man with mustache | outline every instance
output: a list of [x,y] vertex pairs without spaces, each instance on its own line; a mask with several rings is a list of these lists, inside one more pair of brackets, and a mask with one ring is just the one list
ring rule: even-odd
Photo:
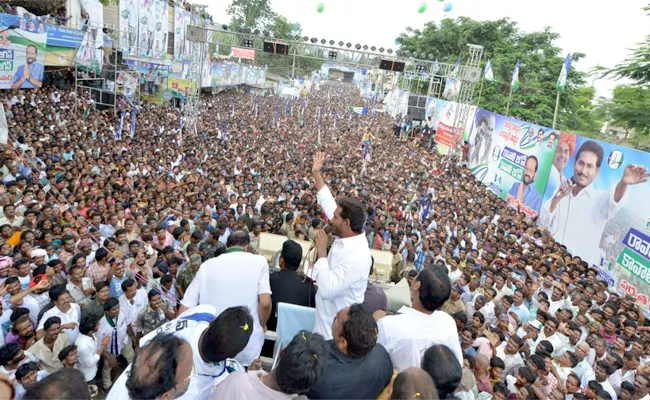
[[607,191],[596,189],[592,184],[598,176],[604,156],[604,148],[595,141],[589,140],[582,144],[576,155],[574,163],[574,174],[571,179],[563,181],[555,191],[553,197],[545,203],[541,212],[540,224],[547,227],[557,241],[563,243],[572,254],[578,254],[591,265],[599,263],[599,250],[601,237],[606,224],[619,210],[628,186],[647,182],[650,176],[645,166],[629,164],[625,167],[622,177],[617,184]]
[[36,46],[30,44],[26,48],[26,64],[19,66],[14,75],[11,87],[12,89],[25,88],[42,88],[42,78],[44,69],[43,64],[37,61],[37,54],[38,52]]
[[535,179],[538,168],[538,161],[536,157],[531,155],[526,160],[524,168],[524,172],[522,182],[515,182],[510,190],[506,199],[508,201],[516,200],[518,205],[524,205],[537,213],[539,211],[542,201],[542,197],[533,184]]
[[560,183],[568,179],[563,175],[563,171],[572,155],[574,154],[576,147],[576,139],[574,134],[561,134],[556,148],[552,163],[553,167],[550,172],[548,180],[548,186],[555,188],[562,184]]

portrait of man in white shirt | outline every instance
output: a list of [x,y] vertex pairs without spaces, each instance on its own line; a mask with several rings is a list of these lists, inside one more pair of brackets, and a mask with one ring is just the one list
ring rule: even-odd
[[600,263],[600,242],[605,225],[614,217],[623,204],[625,196],[629,186],[647,182],[649,175],[645,166],[629,164],[624,168],[623,175],[616,185],[605,191],[594,188],[594,182],[599,175],[604,156],[604,149],[600,144],[591,140],[583,142],[576,154],[573,168],[574,172],[573,177],[562,182],[551,198],[544,203],[540,215],[540,224],[548,229],[553,235],[554,239],[566,246],[568,251],[574,254],[578,254],[591,265]]

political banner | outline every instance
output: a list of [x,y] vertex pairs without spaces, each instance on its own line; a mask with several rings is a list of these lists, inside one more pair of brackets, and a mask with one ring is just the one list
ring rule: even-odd
[[[7,14],[0,14],[0,52],[0,89],[33,88],[38,88],[42,86],[47,35],[47,25],[39,20]],[[18,27],[15,29],[7,29],[13,25]]]
[[538,223],[549,231],[557,241],[565,245],[568,251],[579,256],[585,261],[600,268],[601,276],[616,283],[618,289],[634,295],[650,292],[646,272],[650,265],[649,253],[650,249],[650,209],[647,205],[650,198],[650,184],[645,176],[650,168],[650,158],[647,153],[600,141],[562,132],[553,152],[552,166]]
[[452,129],[458,108],[458,103],[436,98],[429,97],[426,104],[425,115],[426,120],[431,117],[433,128],[436,132],[436,141],[439,154],[446,154],[450,148],[467,139],[469,135],[473,120],[476,110],[476,106],[471,106],[468,116],[462,128]]
[[174,7],[174,52],[173,56],[174,60],[180,62],[184,59],[185,45],[185,33],[186,29],[185,20],[185,11],[183,7],[178,5]]
[[140,56],[147,57],[152,57],[153,55],[154,36],[155,30],[154,7],[154,0],[139,0],[138,17],[138,36],[140,40],[138,52]]
[[83,41],[84,33],[81,29],[74,29],[53,25],[47,25],[47,35],[45,60],[44,62],[46,66],[72,66],[76,53],[76,49],[80,47]]
[[178,98],[185,99],[194,92],[196,91],[196,84],[192,81],[180,78],[170,77],[168,81],[170,89],[174,97]]
[[477,109],[469,138],[468,165],[475,177],[502,199],[506,200],[512,207],[533,218],[539,215],[553,159],[557,136],[556,132],[547,128],[510,118],[481,109]]
[[153,42],[153,58],[159,60],[166,60],[168,29],[168,0],[154,0],[153,29],[154,33]]
[[102,30],[103,26],[103,5],[97,0],[80,0],[83,8],[88,14],[88,20],[83,39],[81,45],[78,49],[74,61],[76,65],[94,73],[100,73],[102,68],[103,60],[103,34]]
[[119,0],[119,47],[122,51],[124,56],[138,56],[137,46],[138,48],[137,38],[139,26],[138,24],[139,6],[139,0]]

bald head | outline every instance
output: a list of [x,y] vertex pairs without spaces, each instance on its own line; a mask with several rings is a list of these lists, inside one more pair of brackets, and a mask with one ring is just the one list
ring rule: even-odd
[[433,399],[438,398],[438,394],[432,378],[427,372],[419,368],[411,367],[401,372],[394,380],[391,393],[390,398],[395,400],[400,399],[411,399],[415,398],[428,399]]
[[242,230],[235,230],[228,236],[227,243],[227,248],[234,247],[240,247],[245,248],[250,242],[250,236],[246,231]]
[[158,335],[137,353],[134,359],[126,385],[131,398],[146,399],[173,399],[188,389],[189,379],[193,365],[192,350],[188,342],[171,335]]

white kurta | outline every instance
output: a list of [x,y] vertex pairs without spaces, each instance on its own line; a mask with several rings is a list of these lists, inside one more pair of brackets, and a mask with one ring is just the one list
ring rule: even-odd
[[444,311],[436,311],[431,314],[425,314],[411,308],[403,307],[398,315],[386,316],[378,321],[378,327],[379,333],[377,342],[383,345],[390,355],[394,368],[402,371],[410,367],[420,367],[422,357],[427,349],[434,345],[445,345],[452,351],[461,366],[463,362],[459,337],[454,319]]
[[234,358],[243,365],[248,366],[260,355],[264,340],[264,332],[259,320],[259,294],[271,294],[268,263],[263,256],[255,255],[241,251],[234,251],[209,260],[203,263],[187,290],[181,304],[189,308],[206,304],[215,306],[217,316],[226,309],[235,306],[247,306],[254,322],[253,332],[245,349]]
[[[323,335],[326,340],[332,340],[331,327],[337,312],[342,309],[356,303],[363,303],[372,260],[367,240],[364,233],[347,238],[336,238],[331,247],[327,258],[321,258],[314,264],[312,276],[318,287],[316,294],[316,320],[314,332]],[[334,217],[337,205],[327,185],[318,192],[318,201],[330,220]]]
[[618,203],[614,199],[616,184],[607,191],[597,190],[592,184],[582,189],[576,197],[571,193],[560,200],[553,212],[550,211],[551,203],[558,191],[559,187],[555,190],[552,197],[543,204],[540,214],[540,224],[548,229],[553,235],[554,239],[566,246],[568,251],[579,256],[590,264],[600,265],[600,243],[604,228],[608,221],[612,219],[624,203],[625,195]]
[[[194,367],[197,375],[192,377],[187,392],[178,399],[204,400],[209,398],[217,385],[228,377],[231,371],[244,371],[244,367],[234,360],[229,359],[215,364],[206,362],[201,358],[199,348],[199,340],[204,331],[209,327],[210,321],[218,316],[214,307],[210,305],[201,305],[185,311],[177,319],[167,322],[156,330],[151,332],[140,339],[140,347],[144,346],[159,334],[171,334],[188,342],[192,348]],[[106,400],[121,400],[129,398],[126,384],[132,364],[130,364],[116,381]]]

